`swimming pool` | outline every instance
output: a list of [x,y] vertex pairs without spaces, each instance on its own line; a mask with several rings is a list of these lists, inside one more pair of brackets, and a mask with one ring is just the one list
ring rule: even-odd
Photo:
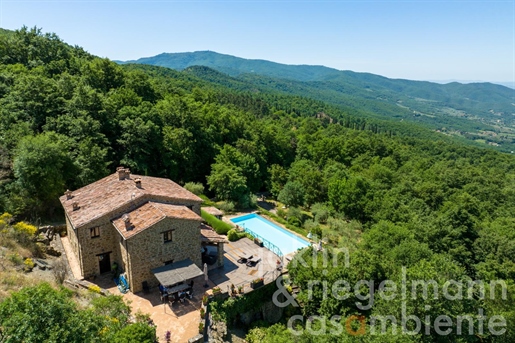
[[270,242],[279,248],[283,255],[287,254],[310,245],[310,244],[307,240],[303,239],[256,214],[249,214],[243,216],[232,218],[231,221],[241,227],[246,231],[251,231],[256,234],[261,238]]

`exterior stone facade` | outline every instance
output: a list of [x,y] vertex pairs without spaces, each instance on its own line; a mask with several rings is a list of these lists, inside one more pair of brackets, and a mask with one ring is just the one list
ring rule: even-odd
[[[146,280],[151,287],[157,285],[157,280],[150,271],[165,264],[190,258],[200,269],[202,267],[200,248],[200,211],[201,199],[169,180],[142,176],[131,176],[127,169],[119,169],[118,172],[73,192],[68,192],[60,198],[65,211],[68,236],[73,250],[80,264],[82,276],[86,278],[110,271],[114,262],[126,273],[130,288],[134,292],[142,291],[142,282]],[[170,241],[165,242],[164,232],[172,230]],[[119,171],[126,171],[123,175]]]
[[[132,238],[125,241],[125,252],[131,266],[129,274],[130,285],[133,291],[141,290],[141,283],[146,280],[151,287],[158,285],[157,279],[153,276],[151,270],[173,261],[177,262],[189,258],[201,269],[200,236],[199,221],[174,219],[167,218],[136,235]],[[164,242],[164,233],[172,229],[172,240],[168,242]]]

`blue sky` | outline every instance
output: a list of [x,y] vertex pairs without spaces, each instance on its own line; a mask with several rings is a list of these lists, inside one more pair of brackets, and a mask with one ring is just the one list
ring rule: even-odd
[[107,1],[103,0],[91,1],[46,1],[0,0],[0,28],[17,29],[23,25],[40,27],[46,32],[54,32],[69,44],[81,46],[93,54],[112,59],[126,60],[155,55],[164,52],[179,52],[209,50],[245,58],[264,59],[287,64],[306,64],[323,65],[339,69],[373,73],[389,77],[419,80],[471,80],[515,82],[515,1],[316,1]]

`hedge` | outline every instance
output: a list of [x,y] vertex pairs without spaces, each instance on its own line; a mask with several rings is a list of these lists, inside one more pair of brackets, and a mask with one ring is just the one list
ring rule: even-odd
[[231,225],[218,219],[214,216],[208,213],[203,210],[201,210],[201,215],[204,220],[212,227],[214,228],[217,233],[218,234],[222,235],[226,235],[230,229],[232,229]]
[[239,232],[234,229],[232,229],[227,233],[227,237],[229,241],[236,241],[244,237],[251,237],[250,234],[249,234],[245,232]]

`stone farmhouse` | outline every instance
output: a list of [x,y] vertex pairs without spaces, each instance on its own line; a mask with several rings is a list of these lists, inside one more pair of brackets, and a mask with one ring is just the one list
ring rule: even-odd
[[[130,288],[134,292],[141,291],[146,283],[150,287],[157,286],[164,272],[172,275],[174,280],[181,282],[202,275],[202,264],[201,245],[213,243],[218,245],[218,255],[223,256],[223,240],[213,232],[202,235],[200,231],[205,231],[205,227],[201,227],[202,219],[200,215],[201,198],[186,190],[169,179],[145,176],[131,175],[129,169],[119,167],[115,173],[77,190],[66,192],[60,199],[66,216],[67,232],[73,251],[80,265],[82,276],[86,278],[97,275],[110,272],[115,264],[126,275]],[[157,275],[156,268],[161,274]]]

